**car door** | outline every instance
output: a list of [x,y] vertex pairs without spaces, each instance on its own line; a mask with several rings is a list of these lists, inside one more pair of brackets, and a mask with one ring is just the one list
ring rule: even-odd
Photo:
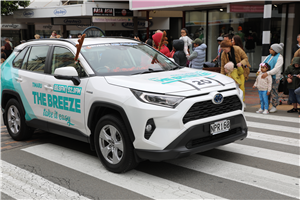
[[46,129],[46,123],[40,123],[35,119],[43,120],[47,106],[46,95],[43,88],[45,77],[44,71],[46,64],[47,55],[49,50],[49,45],[41,45],[37,46],[29,46],[25,49],[17,56],[13,62],[13,67],[19,69],[12,71],[12,75],[16,81],[14,85],[17,91],[21,98],[24,108],[26,112],[25,119],[30,122],[35,124],[31,124],[38,128]]
[[[81,133],[86,133],[85,127],[84,104],[85,99],[84,96],[87,83],[88,79],[84,71],[79,64],[75,64],[74,59],[75,52],[66,46],[54,46],[52,52],[51,59],[52,57],[49,73],[45,79],[45,89],[47,96],[48,108],[48,112],[51,113],[51,117],[48,118],[49,126],[49,131],[58,131],[64,132],[69,129],[65,128],[77,129],[77,131],[73,131],[71,137],[78,139],[76,135],[77,134],[79,138]],[[71,80],[56,79],[54,76],[55,69],[62,67],[66,67],[71,66],[75,68],[79,74],[81,82],[78,86],[74,84]]]

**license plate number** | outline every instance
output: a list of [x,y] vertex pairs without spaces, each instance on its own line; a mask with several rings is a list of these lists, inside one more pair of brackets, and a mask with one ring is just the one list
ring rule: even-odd
[[213,136],[214,135],[224,132],[228,131],[230,128],[230,120],[221,120],[223,121],[219,121],[212,124],[210,124],[210,132]]

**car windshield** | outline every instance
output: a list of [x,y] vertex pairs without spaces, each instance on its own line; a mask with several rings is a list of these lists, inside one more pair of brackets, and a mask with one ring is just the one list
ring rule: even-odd
[[98,75],[130,75],[160,71],[171,70],[179,67],[166,57],[157,51],[150,47],[144,44],[132,43],[113,43],[111,44],[93,45],[89,46],[85,46],[80,50],[84,57],[96,73]]

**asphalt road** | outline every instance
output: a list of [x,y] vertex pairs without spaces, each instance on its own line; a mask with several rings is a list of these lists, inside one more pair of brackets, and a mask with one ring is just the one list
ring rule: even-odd
[[146,161],[139,164],[137,168],[124,174],[113,174],[104,169],[97,157],[95,152],[91,151],[88,144],[41,131],[36,131],[31,140],[20,142],[13,141],[8,134],[5,126],[1,126],[2,192],[2,199],[260,199],[299,199],[299,170],[299,133],[300,128],[298,114],[288,114],[284,111],[279,111],[275,114],[269,115],[261,115],[254,113],[255,109],[250,107],[245,114],[249,128],[249,135],[245,140],[226,145],[212,150],[181,159],[172,160],[167,162],[152,162]]

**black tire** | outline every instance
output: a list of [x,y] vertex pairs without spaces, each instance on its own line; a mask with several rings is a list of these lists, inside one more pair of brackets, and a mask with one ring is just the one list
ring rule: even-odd
[[25,140],[31,137],[34,130],[30,128],[26,125],[25,120],[25,112],[24,114],[20,103],[15,99],[10,99],[6,105],[5,110],[5,114],[6,126],[9,133],[11,137],[15,140],[20,141]]
[[107,170],[116,173],[123,173],[132,169],[137,165],[134,154],[134,150],[133,145],[131,142],[123,121],[114,115],[106,115],[101,118],[98,122],[95,129],[94,139],[95,147],[98,157]]

